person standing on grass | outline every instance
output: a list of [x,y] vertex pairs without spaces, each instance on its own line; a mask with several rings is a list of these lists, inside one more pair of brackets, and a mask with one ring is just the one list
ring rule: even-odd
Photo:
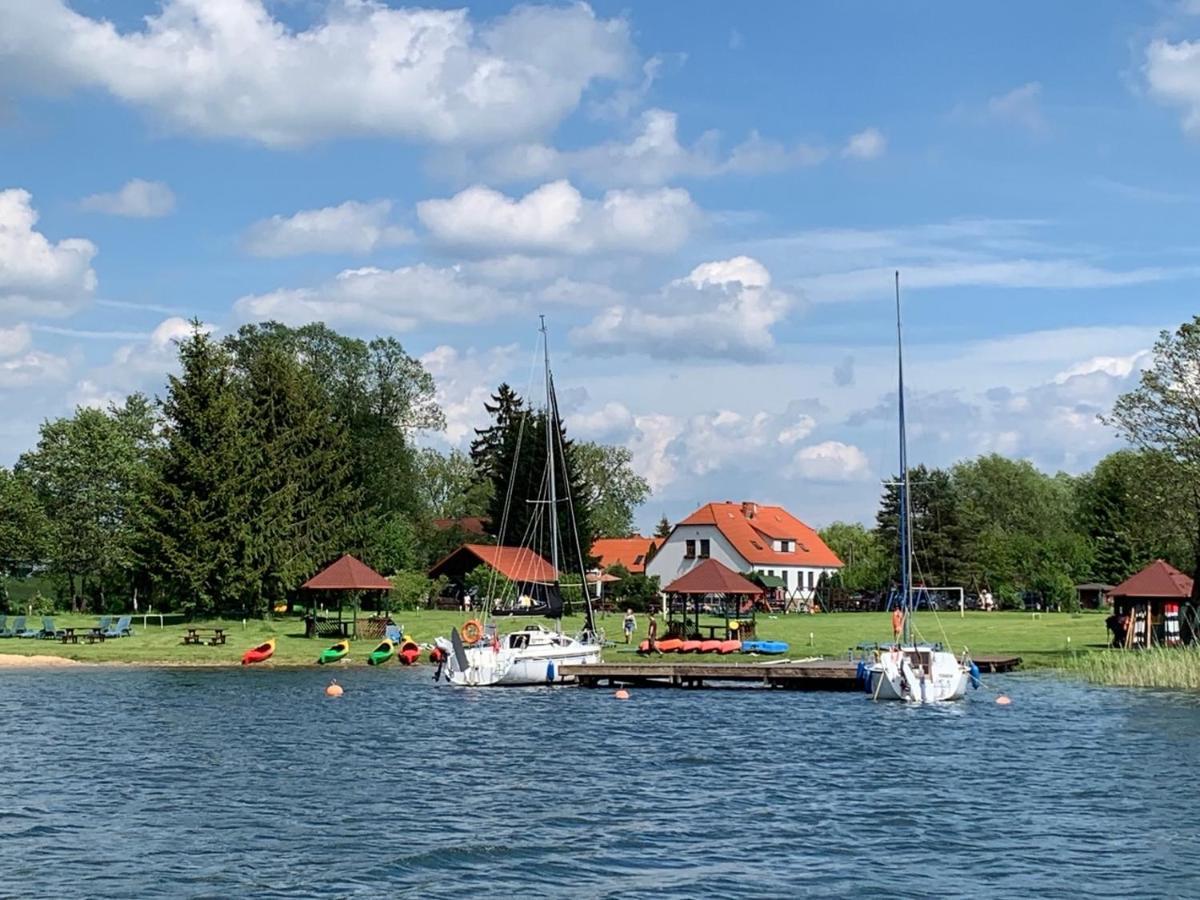
[[630,644],[636,628],[636,620],[631,608],[627,608],[623,621],[624,640],[625,644]]
[[661,656],[662,654],[657,645],[657,620],[655,615],[652,611],[648,616],[648,629],[647,652],[654,652]]

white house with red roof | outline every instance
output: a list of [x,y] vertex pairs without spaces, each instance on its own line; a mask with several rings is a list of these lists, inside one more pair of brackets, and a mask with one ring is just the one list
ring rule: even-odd
[[842,568],[843,563],[813,529],[781,507],[748,501],[739,503],[728,502],[708,503],[678,523],[647,564],[645,574],[659,577],[661,585],[668,584],[705,559],[716,559],[738,572],[756,571],[780,579],[790,597],[809,598],[824,573],[833,574]]

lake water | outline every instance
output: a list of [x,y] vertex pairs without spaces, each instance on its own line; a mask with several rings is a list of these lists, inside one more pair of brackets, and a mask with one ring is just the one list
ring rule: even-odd
[[536,688],[466,692],[430,683],[430,669],[348,670],[337,674],[347,691],[340,700],[323,697],[329,671],[102,669],[0,672],[0,773],[0,897],[194,897],[512,896],[636,897],[759,896],[1200,896],[1200,699],[1179,694],[1092,688],[1043,675],[991,677],[1015,702],[1001,708],[982,690],[960,705],[933,710],[872,703],[863,695],[746,691],[636,691],[623,703],[606,690]]

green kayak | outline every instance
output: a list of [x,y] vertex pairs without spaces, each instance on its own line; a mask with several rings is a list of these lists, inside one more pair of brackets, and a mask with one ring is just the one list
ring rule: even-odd
[[349,653],[350,645],[349,639],[341,641],[322,651],[318,659],[318,663],[323,665],[336,662],[344,658]]
[[393,641],[389,639],[385,639],[371,652],[368,658],[368,664],[373,666],[383,664],[389,661],[394,656],[395,650],[395,645]]

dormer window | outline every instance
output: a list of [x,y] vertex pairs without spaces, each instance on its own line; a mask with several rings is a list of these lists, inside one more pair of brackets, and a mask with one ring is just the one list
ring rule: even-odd
[[788,539],[777,539],[772,542],[773,548],[776,552],[789,553],[794,552],[795,548],[795,541]]

